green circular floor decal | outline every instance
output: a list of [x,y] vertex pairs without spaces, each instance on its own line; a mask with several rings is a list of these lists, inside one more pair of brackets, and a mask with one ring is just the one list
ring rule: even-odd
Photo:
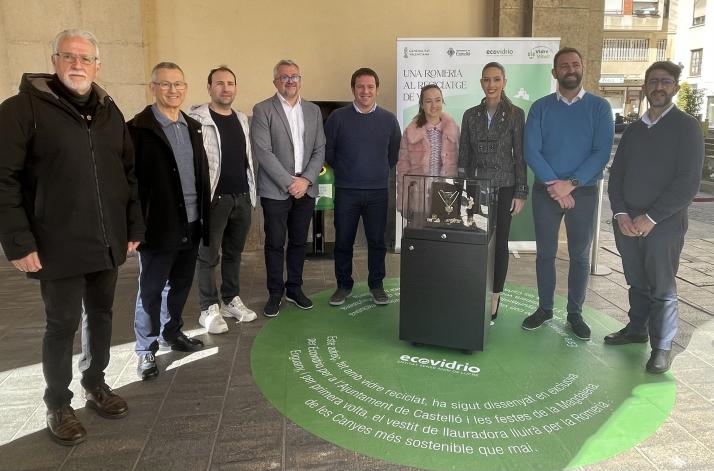
[[675,383],[671,374],[651,375],[644,371],[649,345],[604,346],[601,337],[622,327],[619,323],[587,307],[584,315],[592,329],[592,342],[578,341],[565,327],[565,299],[557,298],[554,321],[532,332],[520,328],[524,315],[532,313],[538,304],[535,290],[509,285],[503,296],[497,322],[489,331],[485,351],[469,355],[460,351],[428,346],[417,347],[398,339],[399,309],[399,280],[386,280],[385,287],[393,302],[387,306],[374,306],[365,285],[356,285],[351,298],[341,307],[328,306],[329,291],[312,296],[316,308],[306,311],[284,305],[278,318],[267,322],[253,343],[251,358],[252,373],[262,393],[278,410],[304,429],[344,448],[395,463],[433,470],[554,470],[580,466],[606,459],[634,446],[654,432],[670,414],[675,400]]

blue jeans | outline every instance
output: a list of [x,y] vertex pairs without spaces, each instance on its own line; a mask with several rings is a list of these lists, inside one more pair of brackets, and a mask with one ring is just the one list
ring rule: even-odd
[[353,249],[360,217],[362,218],[366,237],[368,244],[368,282],[369,288],[382,288],[385,275],[385,266],[386,246],[384,238],[387,219],[388,205],[388,189],[377,189],[365,190],[336,188],[335,201],[334,224],[336,232],[336,237],[334,253],[335,263],[335,274],[338,288],[351,289],[354,283],[352,276],[352,267]]
[[558,239],[561,222],[564,217],[570,259],[568,277],[568,296],[567,311],[569,315],[581,315],[589,276],[589,266],[595,208],[598,202],[596,186],[577,187],[571,194],[575,200],[575,207],[570,209],[562,209],[559,204],[548,195],[546,187],[542,183],[536,182],[533,187],[532,205],[537,249],[536,270],[539,299],[539,304],[542,309],[549,310],[553,309],[556,280],[555,260],[558,247]]

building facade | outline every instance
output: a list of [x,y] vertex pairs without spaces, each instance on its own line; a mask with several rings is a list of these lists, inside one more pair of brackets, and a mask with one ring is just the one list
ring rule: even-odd
[[600,49],[602,41],[602,0],[470,0],[390,2],[366,0],[360,4],[361,15],[346,9],[343,3],[332,0],[299,0],[289,3],[277,15],[275,4],[268,2],[234,2],[211,4],[198,0],[58,0],[52,2],[0,0],[0,101],[15,94],[22,72],[45,72],[51,70],[50,43],[57,32],[66,28],[84,28],[93,31],[101,42],[103,67],[98,80],[114,98],[126,116],[130,117],[151,101],[147,86],[151,67],[159,61],[174,61],[183,68],[189,85],[186,100],[187,105],[207,101],[205,88],[207,71],[219,64],[227,64],[237,72],[240,91],[235,106],[247,111],[256,103],[275,92],[272,82],[272,68],[280,58],[290,58],[299,63],[304,76],[303,94],[309,100],[352,101],[349,79],[355,69],[366,66],[376,69],[382,79],[379,104],[393,110],[396,103],[396,37],[474,37],[515,36],[562,37],[562,44],[579,48],[586,56],[586,88],[595,91],[600,68]]
[[601,95],[610,102],[613,112],[632,118],[641,115],[644,110],[642,88],[645,71],[649,64],[658,60],[671,60],[674,54],[673,43],[677,25],[675,9],[669,0],[605,0],[604,23],[604,33],[602,49],[602,64],[599,85]]
[[712,56],[714,49],[711,45],[714,37],[714,0],[679,0],[679,15],[675,45],[675,60],[683,66],[682,81],[688,83],[694,88],[704,90],[704,98],[701,111],[701,120],[708,119],[710,128],[714,123],[714,61]]

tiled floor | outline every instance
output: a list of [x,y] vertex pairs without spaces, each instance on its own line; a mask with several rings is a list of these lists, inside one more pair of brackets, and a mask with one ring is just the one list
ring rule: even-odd
[[[157,357],[162,373],[155,382],[138,383],[133,352],[133,308],[137,271],[137,259],[131,259],[121,270],[116,299],[112,359],[106,381],[130,402],[131,412],[127,418],[114,421],[102,419],[84,408],[76,381],[71,387],[77,394],[73,403],[91,435],[85,443],[73,448],[61,447],[50,440],[44,427],[43,382],[40,361],[40,345],[45,323],[37,283],[24,279],[5,262],[0,267],[0,471],[45,470],[153,470],[400,470],[408,468],[359,455],[331,444],[300,429],[276,411],[261,395],[251,378],[249,362],[251,343],[267,319],[261,315],[254,323],[230,326],[230,332],[220,336],[202,335],[207,348],[193,355],[169,353]],[[682,262],[697,273],[684,272],[679,287],[681,298],[680,332],[676,339],[677,356],[673,368],[677,383],[677,402],[671,417],[648,440],[609,461],[589,466],[587,470],[714,470],[714,286],[706,282],[714,271],[714,218],[704,210],[705,215],[692,223]],[[622,322],[626,321],[627,297],[626,286],[607,221],[609,215],[604,213],[601,237],[600,263],[612,269],[611,275],[591,278],[586,303]],[[243,255],[242,296],[249,306],[260,312],[266,297],[262,250],[251,250]],[[309,293],[334,288],[332,260],[309,259],[305,268],[305,291]],[[508,281],[534,287],[534,254],[522,254],[512,258]],[[191,296],[185,314],[186,328],[199,336],[197,297]],[[366,271],[366,252],[363,247],[356,251],[355,271],[364,280]],[[398,276],[399,256],[388,254],[388,276]],[[558,261],[559,280],[565,280],[566,262]],[[566,294],[565,283],[558,284],[558,295]]]

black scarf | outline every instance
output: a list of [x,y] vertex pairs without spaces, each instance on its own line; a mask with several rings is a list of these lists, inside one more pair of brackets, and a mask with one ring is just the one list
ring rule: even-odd
[[[93,116],[98,102],[97,94],[92,87],[89,92],[83,95],[79,95],[64,85],[56,74],[54,74],[48,85],[56,94],[70,103],[86,120],[88,116]],[[86,121],[91,122],[91,118]]]

